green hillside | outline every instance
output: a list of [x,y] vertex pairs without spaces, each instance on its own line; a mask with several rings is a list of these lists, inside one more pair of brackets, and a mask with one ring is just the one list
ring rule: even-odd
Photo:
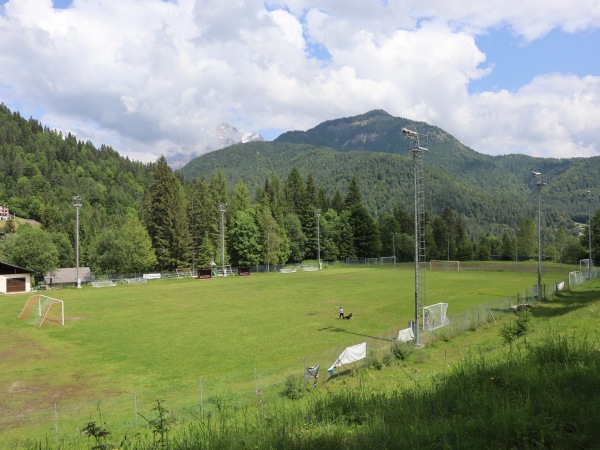
[[47,230],[70,233],[74,219],[73,196],[80,195],[85,201],[80,214],[90,220],[82,220],[84,234],[87,230],[85,223],[100,227],[116,216],[122,216],[128,211],[139,211],[146,187],[150,183],[153,165],[132,161],[119,155],[114,149],[103,145],[97,148],[90,142],[79,141],[70,132],[66,135],[46,127],[34,119],[25,120],[18,112],[11,112],[4,104],[0,104],[0,203],[8,205],[13,215],[40,222]]
[[465,146],[444,130],[429,124],[393,117],[380,109],[358,116],[327,121],[307,131],[291,131],[283,134],[272,142],[258,142],[238,145],[200,156],[179,171],[186,177],[209,176],[217,167],[223,169],[230,184],[241,180],[252,190],[263,184],[265,179],[274,175],[283,180],[294,166],[305,176],[311,174],[328,195],[332,196],[337,189],[344,193],[352,176],[356,177],[368,208],[375,214],[388,212],[399,205],[409,210],[412,200],[412,157],[407,153],[408,142],[401,132],[403,126],[428,135],[428,151],[424,156],[427,198],[426,203],[432,214],[440,214],[444,207],[450,207],[476,225],[488,227],[491,222],[514,226],[520,217],[530,217],[537,208],[535,185],[531,175],[532,170],[541,171],[549,182],[544,191],[545,212],[544,219],[547,225],[572,227],[572,220],[586,212],[585,191],[591,187],[598,190],[596,176],[600,169],[600,158],[572,159],[553,159],[535,158],[523,155],[490,156],[479,153]]

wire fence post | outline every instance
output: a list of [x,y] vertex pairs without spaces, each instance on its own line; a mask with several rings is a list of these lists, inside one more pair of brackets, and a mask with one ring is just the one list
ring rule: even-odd
[[203,387],[202,378],[200,378],[200,409],[201,415],[200,413],[201,419],[202,421],[203,419]]
[[135,424],[137,428],[138,426],[138,420],[137,401],[137,391],[134,391],[134,406]]
[[59,443],[59,438],[58,421],[57,408],[57,404],[55,401],[54,405],[54,409],[55,429],[55,435],[56,445],[58,449],[60,448]]

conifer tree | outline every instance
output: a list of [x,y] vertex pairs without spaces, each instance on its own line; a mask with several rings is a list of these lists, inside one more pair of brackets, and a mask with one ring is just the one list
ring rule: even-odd
[[158,160],[152,183],[147,192],[143,213],[144,221],[156,253],[158,270],[172,270],[182,267],[187,267],[189,263],[190,238],[183,189],[180,183],[168,165],[165,157],[161,156]]

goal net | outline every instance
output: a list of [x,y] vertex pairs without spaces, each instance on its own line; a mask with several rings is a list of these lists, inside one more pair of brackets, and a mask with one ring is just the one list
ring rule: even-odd
[[148,280],[147,278],[132,278],[128,279],[124,279],[123,281],[129,285],[135,285],[146,284]]
[[582,272],[580,271],[569,272],[569,288],[572,288],[580,285],[584,283],[584,276]]
[[431,260],[430,263],[430,269],[433,270],[460,270],[460,261],[433,260]]
[[388,257],[381,257],[380,260],[381,264],[391,263],[395,263],[396,261],[396,257],[394,256],[390,256]]
[[61,300],[42,295],[34,295],[29,297],[23,309],[17,318],[22,319],[35,326],[40,327],[44,322],[48,321],[58,323],[64,326],[64,302]]
[[440,303],[432,305],[423,307],[423,329],[434,330],[449,324],[450,322],[446,315],[447,311],[448,305],[447,303]]
[[193,277],[193,273],[191,268],[177,268],[176,271],[177,277],[181,278],[188,277]]

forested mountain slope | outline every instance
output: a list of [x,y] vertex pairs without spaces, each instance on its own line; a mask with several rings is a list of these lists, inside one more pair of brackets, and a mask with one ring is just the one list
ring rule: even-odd
[[122,216],[128,211],[139,211],[145,191],[150,181],[153,165],[135,162],[121,156],[112,148],[105,146],[97,148],[90,142],[80,142],[70,133],[66,135],[49,129],[33,119],[26,120],[17,112],[11,112],[4,104],[0,104],[0,203],[8,205],[12,214],[41,222],[48,231],[72,232],[75,213],[71,200],[76,194],[84,199],[81,213],[87,220],[81,220],[83,236],[90,227],[101,227],[116,216]]
[[426,204],[431,213],[440,214],[444,207],[449,207],[483,227],[492,222],[515,226],[520,218],[533,216],[537,208],[535,180],[531,176],[531,170],[542,171],[548,184],[544,189],[545,223],[569,226],[571,219],[579,217],[587,210],[585,191],[591,187],[597,189],[597,175],[600,171],[600,158],[572,159],[553,159],[535,158],[523,155],[492,156],[481,154],[463,145],[449,134],[437,127],[392,116],[380,109],[358,116],[327,121],[305,132],[295,131],[284,133],[274,141],[237,145],[199,157],[180,170],[185,177],[193,178],[201,175],[208,177],[217,168],[222,168],[231,184],[241,180],[252,190],[262,185],[266,179],[275,175],[284,180],[294,166],[305,176],[311,173],[317,183],[331,197],[337,189],[344,193],[350,179],[355,176],[361,189],[366,206],[375,214],[390,211],[398,205],[409,211],[412,207],[412,159],[407,150],[409,143],[400,131],[406,127],[428,135],[428,152],[424,154],[426,193]]

